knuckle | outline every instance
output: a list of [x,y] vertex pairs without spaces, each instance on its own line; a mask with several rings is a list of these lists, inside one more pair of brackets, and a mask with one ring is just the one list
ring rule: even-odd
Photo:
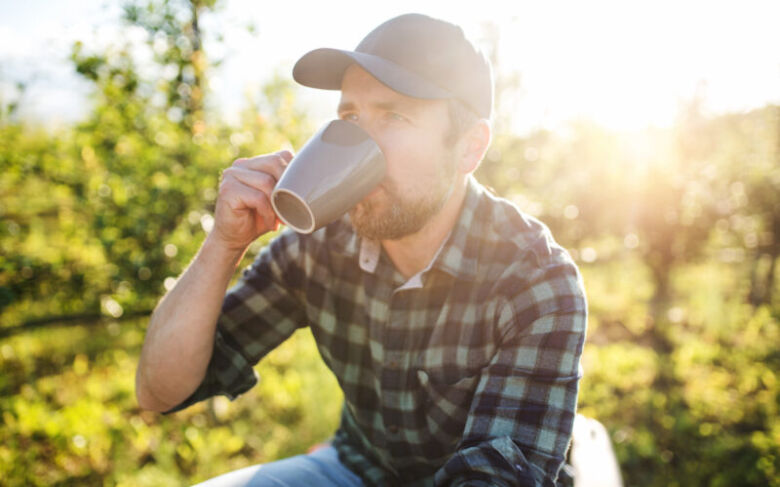
[[284,164],[284,159],[280,154],[276,153],[275,153],[268,156],[268,162],[274,165],[280,164]]
[[220,182],[222,183],[226,182],[226,181],[234,178],[233,172],[233,168],[231,167],[232,168],[227,168],[222,171],[220,177]]
[[236,182],[235,178],[228,174],[220,183],[219,192],[221,193],[230,192],[234,191],[235,185],[236,187]]
[[284,149],[276,153],[284,162],[288,162],[294,157],[293,153],[289,150]]
[[272,175],[265,173],[260,173],[259,184],[264,193],[270,193],[276,185],[276,181]]
[[259,192],[257,196],[257,200],[260,205],[265,208],[270,208],[270,200],[268,196],[263,192]]

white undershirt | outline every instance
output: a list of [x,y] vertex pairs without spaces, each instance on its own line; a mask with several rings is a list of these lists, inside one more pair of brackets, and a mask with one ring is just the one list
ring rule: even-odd
[[[366,238],[362,238],[359,255],[359,264],[361,269],[366,272],[373,274],[376,270],[381,252],[381,244],[379,241]],[[429,271],[438,256],[449,238],[448,234],[426,267],[411,277],[401,286],[395,289],[394,292],[411,289],[418,289],[423,287],[422,278],[423,274]]]

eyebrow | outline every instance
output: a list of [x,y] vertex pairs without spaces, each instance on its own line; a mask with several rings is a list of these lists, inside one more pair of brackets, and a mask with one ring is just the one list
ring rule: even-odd
[[337,113],[341,114],[342,113],[350,110],[354,108],[354,103],[350,102],[340,102],[337,109]]
[[[371,104],[372,107],[382,110],[391,111],[399,110],[399,109],[409,113],[416,113],[418,110],[416,106],[410,103],[399,102],[395,101],[382,101],[380,102],[376,102]],[[355,109],[356,104],[350,101],[340,102],[336,113],[341,113]]]

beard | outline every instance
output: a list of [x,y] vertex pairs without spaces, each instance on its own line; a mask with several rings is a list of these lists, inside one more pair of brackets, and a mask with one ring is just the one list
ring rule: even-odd
[[351,222],[354,229],[359,236],[375,240],[397,240],[420,231],[442,208],[451,195],[455,185],[456,174],[454,160],[450,160],[441,165],[442,170],[436,179],[433,187],[418,198],[405,197],[397,184],[389,180],[382,183],[379,192],[363,200],[349,212]]

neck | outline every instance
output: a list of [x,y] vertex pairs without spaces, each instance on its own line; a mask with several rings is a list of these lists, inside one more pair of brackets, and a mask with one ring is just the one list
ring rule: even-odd
[[425,268],[429,264],[457,221],[466,193],[467,184],[466,177],[459,178],[450,196],[442,208],[420,231],[396,240],[382,240],[382,245],[398,271],[407,279],[413,276]]

